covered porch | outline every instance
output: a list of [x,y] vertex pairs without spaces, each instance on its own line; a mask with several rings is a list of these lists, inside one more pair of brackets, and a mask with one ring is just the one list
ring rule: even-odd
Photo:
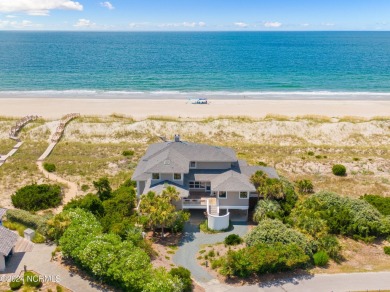
[[206,209],[207,207],[207,200],[209,201],[209,205],[212,206],[216,206],[217,204],[217,199],[214,197],[210,196],[210,193],[204,192],[190,192],[189,196],[185,198],[182,198],[182,208],[185,209]]

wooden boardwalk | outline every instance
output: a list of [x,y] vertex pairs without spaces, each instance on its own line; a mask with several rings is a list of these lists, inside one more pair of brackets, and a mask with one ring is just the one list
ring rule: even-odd
[[64,132],[66,125],[72,120],[80,116],[81,115],[77,113],[73,113],[67,115],[62,118],[59,124],[56,129],[56,131],[51,138],[51,142],[48,147],[42,155],[38,158],[38,162],[41,162],[45,160],[50,154],[56,145],[60,140]]
[[14,140],[18,142],[17,143],[8,154],[0,156],[0,166],[1,166],[5,163],[7,159],[15,154],[19,149],[22,145],[23,143],[17,136],[22,128],[30,122],[35,120],[39,118],[37,115],[29,115],[16,122],[15,126],[11,128],[9,135],[9,138]]

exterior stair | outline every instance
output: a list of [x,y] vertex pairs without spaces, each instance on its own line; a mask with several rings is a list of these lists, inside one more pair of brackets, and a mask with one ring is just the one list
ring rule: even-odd
[[209,211],[210,214],[213,215],[219,215],[218,208],[216,205],[211,205]]

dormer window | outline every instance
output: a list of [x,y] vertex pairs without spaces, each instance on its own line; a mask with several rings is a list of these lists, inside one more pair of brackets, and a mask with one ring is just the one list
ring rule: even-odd
[[176,180],[182,180],[182,174],[180,173],[174,173],[173,175],[173,179]]
[[196,168],[196,162],[195,161],[191,161],[190,164],[190,168]]
[[160,178],[160,174],[158,173],[152,173],[152,179],[155,180],[159,180]]

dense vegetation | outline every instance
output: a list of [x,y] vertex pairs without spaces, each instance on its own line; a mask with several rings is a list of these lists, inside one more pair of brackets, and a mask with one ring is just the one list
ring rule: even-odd
[[64,207],[64,211],[48,221],[49,228],[48,236],[60,244],[64,256],[70,258],[79,266],[87,271],[95,277],[124,291],[191,291],[192,281],[188,270],[182,268],[174,269],[170,272],[162,268],[154,269],[151,263],[151,257],[155,254],[150,243],[143,235],[142,223],[148,228],[165,227],[174,229],[173,227],[184,223],[184,212],[178,212],[172,204],[177,195],[175,188],[167,188],[161,195],[149,195],[140,206],[141,214],[136,213],[136,195],[133,182],[127,181],[114,191],[105,177],[93,183],[97,193],[90,193],[83,197],[74,199]]
[[264,244],[258,244],[241,249],[237,251],[229,251],[225,259],[222,264],[221,270],[221,274],[228,276],[248,277],[253,274],[262,274],[289,270],[305,266],[311,258],[296,244],[284,244],[277,242],[278,243]]
[[[61,223],[63,233],[60,236],[59,243],[65,256],[72,258],[75,262],[96,277],[120,288],[126,291],[182,291],[183,285],[178,276],[174,276],[162,269],[153,269],[150,260],[149,255],[139,246],[139,242],[133,241],[134,237],[123,240],[118,235],[111,233],[103,233],[103,227],[92,213],[77,208],[65,211],[58,215],[56,219]],[[143,240],[141,234],[138,240]]]
[[157,194],[153,192],[149,192],[146,194],[142,195],[140,204],[139,209],[141,216],[141,222],[143,222],[144,226],[153,230],[157,227],[160,227],[162,231],[161,233],[164,237],[164,228],[171,228],[174,232],[182,230],[185,222],[189,219],[189,213],[185,211],[177,211],[174,203],[179,200],[179,194],[175,188],[169,185],[161,194]]
[[381,214],[385,215],[390,216],[390,197],[385,197],[377,195],[367,195],[367,194],[361,197],[361,198],[376,208]]
[[261,244],[272,244],[276,243],[289,244],[294,244],[302,249],[307,255],[312,256],[312,249],[311,245],[305,236],[298,231],[295,230],[282,223],[280,220],[265,219],[265,220],[260,221],[260,223],[247,234],[244,239],[247,246],[253,246]]
[[327,192],[320,192],[313,195],[309,198],[301,202],[294,211],[291,217],[292,223],[299,229],[315,238],[318,238],[329,233],[332,234],[339,234],[349,236],[358,239],[370,240],[375,237],[388,234],[385,219],[380,212],[364,200],[354,199],[347,197],[342,197],[336,194]]
[[36,230],[40,233],[46,236],[48,228],[47,221],[51,216],[52,215],[41,216],[43,215],[36,215],[31,213],[27,211],[15,209],[11,209],[7,210],[7,220],[12,222],[16,222],[21,224],[32,229]]
[[43,210],[51,208],[56,207],[61,203],[61,189],[59,185],[55,185],[41,184],[42,185],[35,184],[31,184],[33,185],[28,185],[19,189],[16,193],[11,196],[12,204],[17,208],[29,211],[34,211]]
[[[264,173],[258,171],[251,179],[260,194],[265,199],[260,199],[255,209],[253,219],[259,224],[247,234],[244,239],[247,247],[234,251],[229,250],[227,255],[211,260],[212,268],[219,268],[220,273],[227,276],[247,277],[256,274],[282,271],[310,265],[326,266],[331,258],[337,262],[342,260],[340,244],[337,237],[339,235],[348,236],[357,240],[371,241],[376,238],[390,236],[390,218],[387,214],[388,207],[387,198],[366,195],[360,199],[344,197],[328,192],[321,192],[308,196],[314,188],[310,181],[304,180],[296,182],[295,186],[301,195],[299,202],[292,185],[283,178],[278,181],[268,179]],[[285,247],[289,252],[285,254],[281,246]]]

